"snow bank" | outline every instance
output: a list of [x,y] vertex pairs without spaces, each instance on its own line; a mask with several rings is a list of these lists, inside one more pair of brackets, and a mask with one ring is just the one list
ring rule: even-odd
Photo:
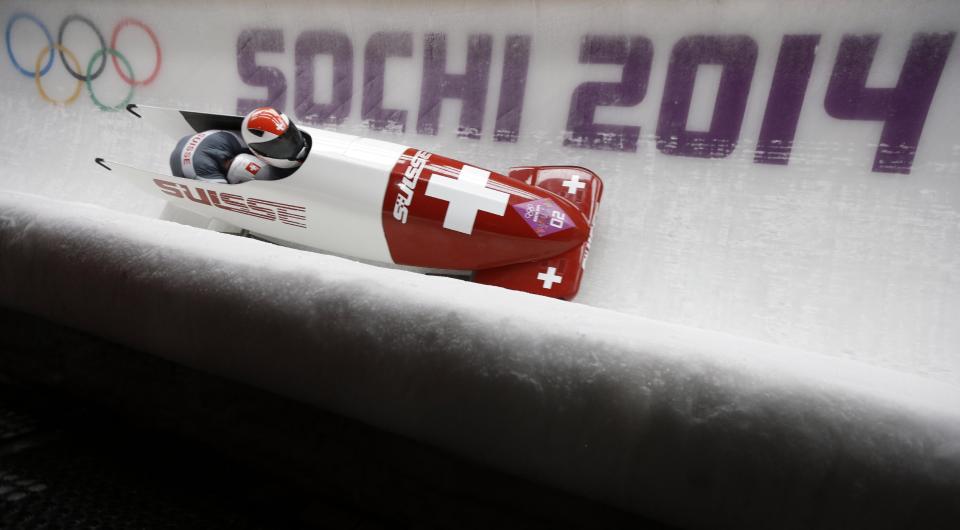
[[223,374],[434,445],[503,470],[674,523],[696,526],[892,528],[960,519],[960,388],[899,372],[588,307],[448,279],[390,270],[84,205],[0,191],[0,305],[36,314],[184,364]]

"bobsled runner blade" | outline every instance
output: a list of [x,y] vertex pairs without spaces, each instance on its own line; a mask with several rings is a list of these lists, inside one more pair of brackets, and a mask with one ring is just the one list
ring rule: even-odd
[[129,103],[126,108],[127,112],[136,118],[144,120],[152,126],[158,128],[173,139],[179,139],[184,136],[212,129],[239,130],[243,120],[242,116],[207,113]]
[[113,171],[118,170],[122,172],[124,168],[135,169],[131,166],[112,160],[100,157],[94,159],[95,163],[100,166],[109,171]]

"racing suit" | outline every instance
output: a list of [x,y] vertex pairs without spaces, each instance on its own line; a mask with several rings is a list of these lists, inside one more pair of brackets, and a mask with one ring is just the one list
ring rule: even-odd
[[[273,180],[285,176],[290,173],[270,166],[253,155],[236,132],[225,130],[210,130],[183,137],[178,143],[168,159],[173,176],[196,179],[211,182],[236,184],[248,180]],[[239,162],[244,163],[234,163],[235,158]]]

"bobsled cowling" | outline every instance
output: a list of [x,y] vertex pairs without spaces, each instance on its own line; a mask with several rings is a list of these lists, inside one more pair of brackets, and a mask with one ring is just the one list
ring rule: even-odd
[[[222,184],[173,177],[108,162],[105,167],[119,169],[148,192],[158,194],[173,205],[267,237],[318,250],[371,261],[433,269],[473,271],[478,282],[568,299],[575,296],[589,244],[593,216],[603,187],[599,177],[582,168],[558,166],[517,168],[507,176],[417,148],[304,126],[299,130],[311,139],[311,149],[298,170],[280,180]],[[242,118],[133,105],[130,113],[160,124],[175,137],[212,128],[238,128]]]

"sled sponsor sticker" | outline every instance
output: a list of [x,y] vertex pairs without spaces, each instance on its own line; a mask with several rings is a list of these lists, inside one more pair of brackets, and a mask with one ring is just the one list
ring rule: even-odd
[[417,150],[410,160],[409,164],[403,174],[403,178],[399,184],[400,192],[397,194],[393,214],[394,218],[403,224],[407,223],[409,209],[414,197],[414,191],[422,173],[431,154],[421,150]]
[[540,238],[575,226],[565,212],[550,199],[545,198],[513,205],[513,207],[517,212]]
[[195,185],[191,186],[171,182],[160,179],[152,180],[163,193],[173,197],[216,208],[273,222],[278,221],[284,224],[300,228],[307,228],[306,206],[281,203],[253,197],[246,197],[232,193],[220,192]]

